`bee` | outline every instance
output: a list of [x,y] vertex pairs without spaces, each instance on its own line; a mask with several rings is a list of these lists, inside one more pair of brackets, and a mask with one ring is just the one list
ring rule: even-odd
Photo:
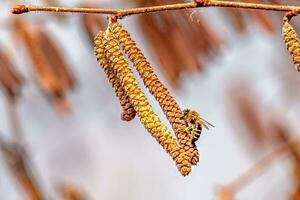
[[194,143],[200,138],[202,131],[203,127],[207,129],[209,129],[209,126],[214,127],[213,125],[204,119],[195,111],[193,111],[189,109],[185,109],[184,111],[183,109],[183,115],[182,119],[186,121],[188,125],[189,126],[185,128],[185,131],[187,131],[191,132],[192,136],[192,143]]

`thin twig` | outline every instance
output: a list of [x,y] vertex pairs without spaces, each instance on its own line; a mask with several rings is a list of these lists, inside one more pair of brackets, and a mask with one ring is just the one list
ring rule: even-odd
[[39,6],[27,5],[18,5],[13,8],[12,11],[13,14],[20,14],[33,11],[38,11],[59,12],[63,12],[82,13],[103,14],[109,14],[118,16],[120,18],[130,15],[146,13],[161,11],[170,10],[174,10],[192,8],[196,8],[198,4],[196,3],[193,2],[189,3],[184,3],[168,5],[157,6],[147,7],[136,8],[126,9],[112,9],[90,8],[78,8],[56,7]]
[[225,1],[209,0],[195,0],[194,2],[182,3],[165,5],[145,7],[125,9],[113,9],[91,8],[78,8],[56,7],[39,6],[29,5],[18,5],[13,8],[12,11],[13,14],[22,14],[27,12],[36,11],[61,12],[83,13],[104,14],[116,15],[120,18],[131,15],[142,14],[154,12],[164,11],[171,10],[177,10],[193,8],[202,7],[229,7],[233,8],[254,9],[262,10],[281,11],[291,11],[300,12],[300,6],[275,5],[267,4],[248,3],[242,2]]
[[260,160],[241,175],[234,179],[231,183],[227,184],[231,191],[236,192],[240,191],[241,189],[247,185],[261,174],[263,170],[270,166],[276,161],[283,157],[284,155],[288,154],[290,150],[290,146],[295,146],[299,145],[300,141],[300,137],[299,136],[297,137],[292,139],[285,143],[281,145],[271,152],[265,156]]

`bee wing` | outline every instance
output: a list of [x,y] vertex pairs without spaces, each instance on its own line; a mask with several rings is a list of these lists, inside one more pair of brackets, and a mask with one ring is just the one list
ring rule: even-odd
[[206,128],[208,131],[209,129],[209,128],[206,123],[202,123],[202,126]]
[[200,120],[201,118],[202,122],[205,122],[201,124],[207,129],[209,129],[208,125],[212,127],[216,127],[204,119],[200,117]]

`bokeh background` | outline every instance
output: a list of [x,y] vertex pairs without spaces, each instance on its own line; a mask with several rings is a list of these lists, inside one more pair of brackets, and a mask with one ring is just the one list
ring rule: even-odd
[[[60,113],[45,97],[37,85],[26,49],[13,35],[18,34],[10,23],[13,17],[10,13],[11,6],[15,3],[43,5],[43,0],[2,1],[0,3],[0,48],[6,53],[24,79],[24,84],[17,102],[17,111],[24,142],[39,185],[47,199],[63,199],[57,192],[57,186],[62,183],[70,184],[76,187],[90,199],[101,199],[114,200],[121,199],[140,200],[187,199],[191,200],[202,199],[215,199],[218,186],[225,185],[233,180],[283,141],[276,136],[275,123],[284,125],[290,136],[297,135],[299,128],[298,122],[299,110],[299,77],[287,52],[281,36],[282,13],[269,12],[267,17],[274,30],[265,30],[251,12],[242,11],[245,28],[239,31],[223,8],[207,8],[195,10],[192,14],[185,10],[186,20],[192,21],[196,26],[198,14],[210,28],[209,33],[217,35],[222,41],[214,51],[213,56],[201,56],[197,55],[203,66],[192,73],[183,72],[176,77],[176,83],[169,78],[154,53],[157,47],[150,42],[140,24],[140,16],[130,16],[120,22],[130,32],[144,53],[148,57],[160,78],[168,87],[182,108],[189,108],[199,111],[204,118],[216,126],[210,130],[205,130],[197,143],[200,153],[200,162],[187,177],[182,177],[178,172],[172,160],[142,126],[137,118],[130,122],[120,121],[120,105],[94,55],[93,48],[82,24],[81,14],[66,14],[61,17],[40,12],[17,16],[22,18],[46,31],[53,37],[76,80],[76,88],[66,95],[72,111],[68,113]],[[260,200],[271,199],[277,200],[288,199],[295,186],[291,173],[291,160],[287,155],[270,166],[258,177],[235,194],[235,199],[247,200],[254,199]],[[24,192],[1,155],[0,164],[0,200],[17,200],[26,199]],[[0,130],[2,139],[12,140],[11,128],[5,92],[0,97]],[[108,1],[104,1],[102,6],[116,8],[136,6],[134,1]],[[152,96],[148,95],[154,108],[164,121],[168,123]],[[78,5],[84,1],[74,1],[60,0],[59,4],[72,7]],[[298,5],[297,1],[288,1],[289,4]],[[93,1],[100,7],[103,1]],[[293,21],[297,30],[297,17]],[[199,34],[197,40],[204,40]],[[184,26],[181,20],[179,27]]]

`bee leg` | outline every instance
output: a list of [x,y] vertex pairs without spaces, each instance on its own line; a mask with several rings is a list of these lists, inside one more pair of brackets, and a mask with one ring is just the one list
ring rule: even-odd
[[184,129],[185,130],[183,131],[190,132],[194,129],[191,127],[187,127]]

